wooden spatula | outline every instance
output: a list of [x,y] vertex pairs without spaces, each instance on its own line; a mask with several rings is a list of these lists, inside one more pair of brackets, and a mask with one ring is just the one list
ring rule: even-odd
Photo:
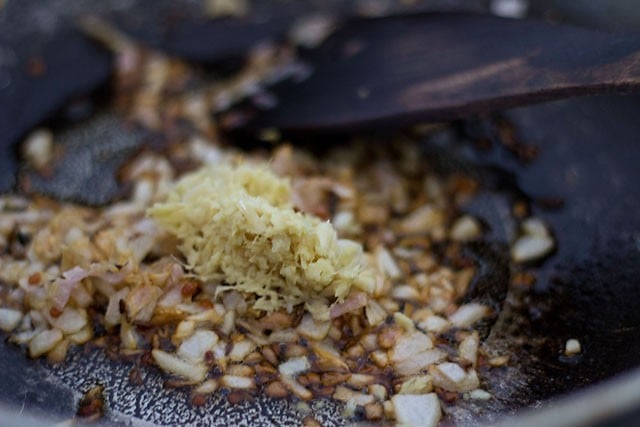
[[573,96],[603,93],[625,93],[640,89],[640,35],[618,35],[530,20],[510,20],[487,15],[451,13],[430,13],[417,15],[389,17],[349,22],[319,47],[303,56],[313,69],[311,76],[300,84],[289,83],[273,89],[279,103],[274,109],[260,113],[249,124],[250,128],[276,127],[286,130],[331,130],[377,126],[396,126],[420,122],[449,120],[517,106]]

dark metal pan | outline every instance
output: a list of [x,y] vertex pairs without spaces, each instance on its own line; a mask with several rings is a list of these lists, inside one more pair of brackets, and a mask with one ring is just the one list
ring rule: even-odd
[[[640,146],[636,143],[640,130],[640,99],[631,95],[575,99],[522,108],[486,117],[453,122],[420,143],[421,148],[439,162],[443,173],[458,169],[477,176],[482,184],[482,191],[466,208],[490,225],[492,241],[508,242],[514,232],[503,215],[517,199],[552,226],[558,242],[557,252],[542,264],[526,267],[537,276],[536,284],[527,289],[496,280],[483,293],[499,288],[507,291],[500,315],[487,334],[486,343],[509,350],[514,362],[510,367],[483,377],[496,398],[484,406],[462,405],[450,414],[448,421],[459,424],[493,423],[506,417],[505,425],[592,425],[603,422],[631,425],[640,405],[640,378],[636,368],[640,365],[640,285],[640,168]],[[74,416],[79,396],[97,383],[104,385],[109,412],[104,425],[136,424],[247,425],[300,425],[300,415],[292,402],[261,399],[232,407],[223,397],[197,409],[190,405],[187,392],[162,388],[163,378],[157,371],[144,371],[145,386],[134,385],[128,377],[131,366],[111,362],[102,353],[79,351],[66,362],[54,368],[41,361],[28,360],[16,347],[0,345],[0,397],[3,425],[26,425],[35,416],[49,424]],[[102,117],[64,130],[78,149],[89,144],[87,130],[112,119]],[[71,87],[62,82],[64,99],[84,94],[102,86],[109,71],[106,65],[106,74],[96,73],[89,84]],[[312,405],[326,425],[344,425],[338,406],[318,401]],[[566,359],[561,352],[567,338],[579,337],[585,352],[578,358]],[[490,269],[498,265],[495,252],[478,249],[479,261]],[[54,121],[62,130],[74,109],[64,108]],[[10,121],[2,131],[15,125],[21,134],[39,122],[35,119],[19,128]],[[32,86],[24,84],[25,98],[39,95],[28,91]],[[535,160],[523,154],[537,152]]]

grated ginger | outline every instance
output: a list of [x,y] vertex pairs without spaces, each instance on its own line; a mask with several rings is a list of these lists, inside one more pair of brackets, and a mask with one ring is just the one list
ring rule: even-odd
[[155,204],[147,213],[160,225],[180,239],[180,250],[186,258],[189,267],[203,280],[220,280],[236,290],[255,295],[254,309],[269,311],[285,307],[289,310],[299,303],[311,304],[321,298],[344,300],[353,286],[370,294],[373,290],[372,275],[366,273],[361,245],[351,240],[339,239],[331,224],[313,216],[295,211],[291,204],[291,188],[288,180],[278,177],[266,167],[244,164],[238,166],[220,165],[207,167],[185,176],[178,181],[164,202]]

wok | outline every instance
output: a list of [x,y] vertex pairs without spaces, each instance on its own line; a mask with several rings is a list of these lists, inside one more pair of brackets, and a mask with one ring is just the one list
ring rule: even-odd
[[[640,189],[640,149],[636,140],[640,132],[640,98],[633,96],[600,97],[567,100],[521,108],[485,117],[455,121],[418,143],[440,165],[443,173],[462,170],[479,178],[483,189],[465,209],[483,219],[490,227],[489,241],[508,242],[514,232],[506,214],[514,200],[525,202],[534,214],[550,223],[559,245],[555,254],[543,263],[526,267],[536,275],[536,283],[528,290],[508,284],[504,278],[491,281],[479,294],[497,292],[503,306],[484,343],[506,349],[512,356],[510,367],[483,376],[495,399],[484,405],[464,404],[449,413],[448,423],[470,424],[503,422],[507,425],[630,425],[640,411],[640,314]],[[78,351],[63,365],[52,367],[43,362],[28,360],[19,349],[3,344],[0,348],[0,395],[2,424],[51,423],[70,418],[75,413],[78,397],[95,383],[104,385],[108,410],[104,425],[158,423],[299,425],[300,416],[291,402],[261,399],[231,407],[223,397],[200,408],[191,407],[187,392],[163,389],[163,377],[155,371],[145,372],[144,387],[129,382],[130,364],[115,364],[98,352]],[[92,94],[75,100],[71,108],[58,108],[62,100],[56,92],[44,93],[27,83],[17,85],[27,98],[36,92],[43,101],[32,109],[32,121],[2,123],[0,135],[8,140],[11,128],[18,134],[41,122],[45,114],[75,149],[90,151],[91,136],[102,135],[112,119],[94,111],[109,73],[107,56],[68,31],[51,38],[34,29],[29,38],[59,42],[74,49],[95,62],[89,77],[80,64],[74,64],[72,55],[64,56],[65,49],[45,50],[52,71],[59,57],[67,74],[59,86],[74,83],[72,94]],[[345,425],[337,406],[318,401],[313,405],[326,425]],[[489,270],[502,264],[498,253],[478,249],[478,263]],[[584,350],[578,358],[563,357],[564,342],[570,338],[579,338]],[[537,147],[538,157],[528,164],[513,154],[514,147]],[[184,46],[153,34],[140,34],[159,45]],[[77,195],[92,193],[93,187],[77,189]],[[467,7],[482,9],[482,2],[468,2]],[[114,150],[109,160],[124,153],[117,146]],[[70,126],[73,122],[90,117],[90,121]],[[3,157],[8,166],[3,171],[10,171],[11,162]],[[31,44],[41,50],[45,42]],[[10,185],[12,174],[2,182]],[[100,187],[103,193],[116,190]],[[55,192],[56,186],[44,190]]]

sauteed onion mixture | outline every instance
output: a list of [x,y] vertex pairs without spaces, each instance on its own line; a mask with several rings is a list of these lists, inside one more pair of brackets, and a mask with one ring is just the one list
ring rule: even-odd
[[[459,303],[474,279],[476,265],[463,254],[464,243],[482,238],[483,224],[459,208],[477,190],[477,183],[462,174],[437,175],[417,144],[401,136],[386,144],[358,141],[314,153],[277,139],[269,147],[243,151],[224,141],[217,128],[238,117],[210,115],[292,65],[287,51],[263,47],[254,53],[247,67],[227,81],[205,82],[186,64],[102,34],[119,57],[114,106],[128,122],[165,137],[163,150],[144,149],[123,168],[121,181],[133,189],[128,197],[99,208],[52,200],[42,196],[3,196],[0,201],[0,328],[32,357],[62,363],[73,346],[90,345],[124,357],[135,357],[166,372],[175,386],[189,385],[195,406],[223,388],[247,396],[258,394],[304,400],[330,398],[345,402],[344,416],[358,414],[369,420],[393,420],[408,425],[436,425],[442,417],[442,405],[456,399],[492,399],[478,374],[479,366],[503,366],[507,357],[488,357],[482,350],[480,335],[474,326],[494,313],[491,307],[475,302]],[[527,233],[514,245],[512,256],[518,262],[541,256],[554,246],[544,225],[533,219],[525,222]],[[33,165],[45,168],[51,156],[41,137],[26,141]],[[190,123],[188,131],[175,130],[180,121]]]

